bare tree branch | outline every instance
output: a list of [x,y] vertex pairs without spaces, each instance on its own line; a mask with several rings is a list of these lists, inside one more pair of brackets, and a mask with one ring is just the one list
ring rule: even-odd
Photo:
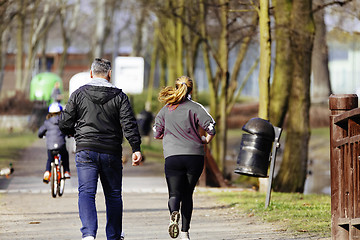
[[340,1],[336,0],[336,1],[331,2],[321,5],[318,6],[311,11],[314,13],[327,7],[334,5],[339,5],[341,7],[348,3],[352,2],[354,0],[350,0]]

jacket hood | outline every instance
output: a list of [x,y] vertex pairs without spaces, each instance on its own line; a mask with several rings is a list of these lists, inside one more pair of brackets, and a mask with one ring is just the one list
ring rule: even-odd
[[60,115],[55,115],[57,116],[54,116],[48,119],[49,122],[55,125],[58,125]]
[[86,85],[82,87],[81,87],[83,91],[82,92],[85,96],[88,99],[92,102],[96,104],[103,104],[107,102],[111,99],[118,95],[122,92],[122,90],[115,87],[96,86],[90,85]]

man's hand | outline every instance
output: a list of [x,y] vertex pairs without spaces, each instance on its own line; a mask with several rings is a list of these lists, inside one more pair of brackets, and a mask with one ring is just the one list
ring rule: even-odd
[[133,153],[132,156],[132,166],[136,166],[140,165],[140,164],[142,160],[142,155],[140,151],[137,151]]

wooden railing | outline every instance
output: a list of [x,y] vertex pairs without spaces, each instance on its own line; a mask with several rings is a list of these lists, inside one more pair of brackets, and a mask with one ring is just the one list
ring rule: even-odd
[[360,239],[360,108],[358,108],[358,97],[354,94],[347,94],[345,95],[331,95],[329,98],[329,107],[331,111],[330,118],[330,149],[331,185],[331,231],[332,239],[340,240],[355,239]]

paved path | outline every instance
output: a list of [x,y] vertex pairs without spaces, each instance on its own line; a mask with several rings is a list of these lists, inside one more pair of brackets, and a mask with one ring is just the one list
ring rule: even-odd
[[[50,186],[42,183],[42,176],[45,163],[46,154],[43,140],[38,140],[29,148],[24,151],[22,159],[15,166],[15,172],[10,179],[0,179],[0,240],[30,239],[43,240],[72,240],[81,239],[80,229],[81,225],[78,215],[77,202],[77,189],[76,170],[74,164],[74,155],[70,154],[72,178],[66,181],[65,192],[63,196],[55,199],[50,196]],[[160,165],[146,162],[143,167],[131,167],[128,162],[124,168],[123,194],[124,198],[124,229],[127,240],[170,239],[167,232],[168,221],[167,198],[167,191]],[[213,191],[214,189],[198,188],[194,198],[194,213],[190,233],[193,240],[221,239],[226,240],[255,239],[320,239],[315,237],[301,235],[297,236],[284,230],[281,226],[277,226],[259,221],[255,218],[237,213],[229,206],[222,205],[207,195],[204,191]],[[104,230],[105,226],[105,208],[103,195],[99,184],[99,193],[97,197],[97,205],[99,220],[99,227],[97,239],[102,240],[106,239]]]

